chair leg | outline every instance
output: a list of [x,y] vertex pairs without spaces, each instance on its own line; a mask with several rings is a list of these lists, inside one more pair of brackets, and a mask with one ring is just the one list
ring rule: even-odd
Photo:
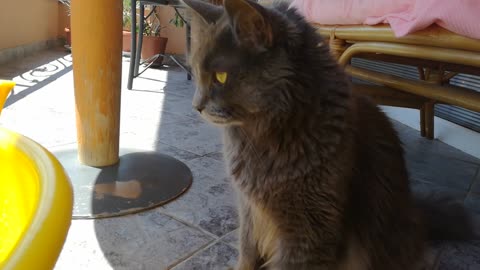
[[131,3],[131,49],[130,58],[129,71],[128,78],[127,89],[130,90],[133,88],[133,82],[135,67],[136,43],[136,0],[132,0]]
[[135,66],[134,77],[138,76],[139,72],[139,68],[141,59],[141,55],[143,44],[143,33],[145,26],[144,20],[145,14],[145,8],[144,4],[140,3],[140,12],[139,17],[140,19],[139,24],[138,43],[138,44],[135,56]]
[[[186,52],[187,64],[188,62],[188,58],[190,53],[191,47],[191,28],[189,24],[187,24],[186,27]],[[191,76],[190,73],[187,73],[187,80],[191,80]],[[190,69],[189,66],[188,68]]]
[[425,133],[427,139],[434,139],[434,111],[435,101],[429,101],[424,105],[424,109]]
[[420,108],[420,133],[422,137],[424,137],[426,136],[426,132],[425,109],[425,105]]

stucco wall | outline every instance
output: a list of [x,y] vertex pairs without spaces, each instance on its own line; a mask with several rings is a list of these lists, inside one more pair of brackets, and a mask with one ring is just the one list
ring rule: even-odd
[[54,39],[58,37],[59,3],[55,0],[2,0],[0,11],[0,50],[34,43]]
[[[2,0],[0,11],[0,50],[18,47],[56,39],[59,37],[65,37],[64,28],[71,25],[64,6],[59,4],[57,0]],[[178,28],[168,22],[174,15],[174,10],[170,7],[159,7],[158,12],[162,25],[167,26],[162,31],[161,35],[169,38],[167,46],[167,53],[180,54],[185,53],[186,44],[185,39],[185,27]]]
[[180,28],[175,27],[174,25],[169,23],[170,19],[174,17],[175,12],[173,8],[169,7],[160,7],[158,10],[158,14],[162,25],[167,26],[162,31],[161,35],[167,37],[168,37],[168,41],[166,51],[167,53],[178,54],[184,54],[186,49],[186,40],[185,35],[186,27]]

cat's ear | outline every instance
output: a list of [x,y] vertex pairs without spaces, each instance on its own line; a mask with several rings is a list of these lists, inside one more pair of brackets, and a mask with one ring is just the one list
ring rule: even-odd
[[223,12],[223,8],[220,6],[214,5],[201,0],[183,0],[183,2],[195,12],[208,24],[213,24],[222,16]]
[[259,49],[259,50],[267,48],[271,46],[273,42],[273,37],[272,26],[265,15],[266,13],[263,7],[251,1],[245,0],[224,0],[224,6],[228,16],[237,41],[241,44],[251,48]]

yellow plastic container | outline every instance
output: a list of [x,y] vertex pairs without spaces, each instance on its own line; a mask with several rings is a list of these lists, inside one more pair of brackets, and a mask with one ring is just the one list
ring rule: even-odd
[[[68,177],[60,163],[50,152],[34,141],[22,135],[0,127],[0,270],[40,270],[53,269],[65,241],[71,221],[73,202],[73,194],[71,185]],[[13,87],[14,83],[0,80],[0,113],[8,94]]]

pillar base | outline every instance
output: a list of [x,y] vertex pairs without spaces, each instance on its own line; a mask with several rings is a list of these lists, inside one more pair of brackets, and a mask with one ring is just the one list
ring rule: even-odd
[[192,174],[189,168],[183,163],[169,156],[153,152],[137,151],[133,149],[120,149],[120,159],[117,164],[104,167],[92,167],[79,163],[77,149],[60,149],[52,153],[58,158],[70,177],[74,191],[74,198],[73,219],[86,219],[112,217],[135,213],[163,205],[180,196],[192,185]]

